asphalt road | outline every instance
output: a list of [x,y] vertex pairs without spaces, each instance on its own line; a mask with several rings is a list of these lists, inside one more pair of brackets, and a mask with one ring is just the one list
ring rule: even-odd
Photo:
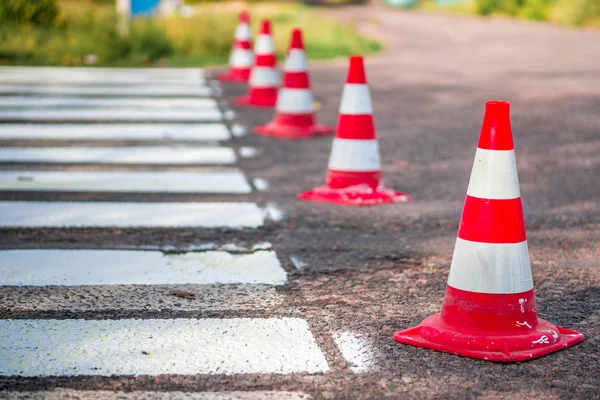
[[[199,308],[175,305],[162,310],[131,305],[153,294],[122,291],[103,300],[109,303],[101,311],[13,312],[4,307],[1,318],[20,317],[135,318],[206,317],[301,317],[306,319],[332,371],[324,374],[295,374],[203,375],[142,377],[0,378],[0,387],[12,390],[43,390],[48,389],[176,391],[287,390],[307,393],[316,399],[378,398],[469,399],[589,399],[600,398],[600,186],[597,179],[600,173],[600,32],[563,29],[547,25],[501,20],[468,19],[372,7],[326,11],[387,43],[385,52],[366,60],[367,76],[371,89],[386,186],[410,194],[410,203],[370,208],[351,208],[295,201],[295,194],[323,183],[331,141],[330,137],[304,141],[282,141],[247,134],[235,144],[258,148],[258,156],[239,161],[248,179],[263,178],[271,184],[267,191],[235,196],[235,201],[274,203],[286,214],[284,220],[244,231],[181,229],[172,230],[90,229],[2,230],[2,248],[120,246],[150,243],[179,247],[198,242],[233,243],[246,247],[262,241],[271,242],[291,282],[277,290],[284,301],[259,309]],[[396,330],[414,325],[440,309],[461,212],[486,100],[510,100],[518,171],[540,318],[583,332],[587,339],[578,346],[529,362],[505,365],[484,362],[401,345],[391,339]],[[310,64],[315,97],[322,105],[319,121],[334,125],[347,65],[342,61]],[[332,339],[332,332],[355,332],[368,342],[369,368],[355,373]],[[121,195],[2,193],[1,200],[95,199],[120,200]],[[230,195],[129,195],[128,200],[231,200]],[[273,111],[238,109],[237,121],[250,128],[269,120]],[[226,85],[223,96],[228,102],[245,91],[243,86]],[[98,293],[79,293],[84,303],[97,301]]]

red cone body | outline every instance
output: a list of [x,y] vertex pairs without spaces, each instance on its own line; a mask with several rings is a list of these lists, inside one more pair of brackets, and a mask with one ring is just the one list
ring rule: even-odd
[[239,21],[235,33],[234,42],[230,56],[229,69],[227,73],[218,76],[217,79],[224,82],[248,82],[251,70],[254,63],[254,57],[252,49],[251,37],[250,20],[248,12],[244,11],[239,14]]
[[250,74],[248,85],[248,93],[244,96],[234,99],[234,103],[240,105],[258,107],[272,107],[276,104],[277,98],[277,94],[280,78],[276,68],[276,61],[275,49],[271,31],[271,22],[263,19],[260,32],[255,44],[255,62]]
[[285,139],[303,139],[318,135],[333,133],[333,128],[317,124],[314,109],[314,103],[307,68],[307,62],[302,37],[301,29],[294,29],[292,33],[284,68],[283,87],[279,90],[277,99],[275,117],[273,121],[265,125],[257,127],[254,131],[258,134],[269,135]]
[[474,358],[500,362],[512,362],[528,360],[571,346],[583,340],[583,335],[576,331],[556,326],[538,317],[528,251],[510,124],[509,102],[488,102],[465,202],[452,262],[442,312],[425,319],[419,326],[398,332],[393,337],[398,342]]
[[375,131],[370,95],[366,80],[362,57],[351,57],[349,70],[346,83],[343,91],[337,128],[331,151],[325,185],[298,195],[301,200],[328,202],[346,205],[374,205],[408,200],[408,196],[402,193],[387,189],[381,184],[381,170],[378,144]]

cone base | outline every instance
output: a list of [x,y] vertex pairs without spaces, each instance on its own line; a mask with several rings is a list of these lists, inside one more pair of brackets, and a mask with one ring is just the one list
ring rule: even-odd
[[271,108],[275,106],[277,98],[258,99],[247,95],[243,96],[234,99],[234,104],[242,106]]
[[282,124],[277,121],[273,121],[265,125],[259,126],[254,129],[254,132],[259,135],[271,136],[282,139],[307,139],[316,136],[321,136],[333,133],[333,128],[325,125],[315,124],[307,126],[297,126],[286,124]]
[[321,186],[309,191],[300,194],[296,197],[301,200],[332,203],[337,204],[355,206],[370,206],[398,202],[405,202],[409,200],[409,196],[403,193],[388,189],[382,186],[373,189],[367,185],[358,185],[353,187],[341,188],[333,188],[329,186]]
[[528,329],[524,334],[516,334],[512,331],[501,331],[493,333],[486,331],[473,331],[467,333],[463,330],[458,330],[443,321],[440,313],[427,318],[418,326],[394,333],[394,340],[401,343],[472,358],[498,362],[514,362],[530,360],[575,345],[584,339],[583,335],[576,331],[556,326],[542,319],[538,319],[538,323],[535,329]]
[[250,75],[250,69],[244,70],[232,69],[227,72],[217,76],[216,79],[222,82],[243,83],[248,82]]

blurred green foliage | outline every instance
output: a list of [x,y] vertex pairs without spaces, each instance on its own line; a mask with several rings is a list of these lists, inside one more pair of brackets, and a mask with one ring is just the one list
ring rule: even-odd
[[0,24],[5,25],[29,25],[47,27],[53,26],[56,22],[59,14],[59,10],[55,0],[0,0]]

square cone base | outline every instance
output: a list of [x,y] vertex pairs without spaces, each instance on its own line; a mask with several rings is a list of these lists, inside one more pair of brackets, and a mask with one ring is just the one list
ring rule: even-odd
[[263,108],[270,108],[275,106],[277,100],[275,96],[275,98],[269,98],[261,99],[253,98],[247,95],[243,96],[234,99],[234,104],[242,106],[256,107]]
[[300,194],[296,197],[301,200],[331,203],[352,206],[372,206],[397,202],[405,202],[409,200],[409,195],[379,186],[375,190],[365,184],[365,188],[360,185],[355,187],[339,188],[334,188],[327,186],[321,186],[309,191]]
[[272,122],[261,126],[255,127],[254,132],[259,135],[270,136],[282,139],[299,140],[304,139],[308,139],[312,137],[319,136],[328,135],[333,133],[333,128],[325,125],[316,124],[308,126],[297,126],[278,123],[276,120]]
[[244,83],[248,82],[250,75],[250,70],[240,70],[232,69],[227,72],[217,76],[216,79],[222,82],[240,83]]
[[585,339],[580,332],[556,326],[542,319],[538,319],[537,326],[533,329],[527,329],[521,334],[516,334],[512,331],[503,331],[495,332],[458,330],[442,321],[441,314],[437,314],[425,319],[419,326],[396,332],[394,336],[394,340],[401,343],[472,358],[498,362],[516,362],[534,359],[574,345]]

